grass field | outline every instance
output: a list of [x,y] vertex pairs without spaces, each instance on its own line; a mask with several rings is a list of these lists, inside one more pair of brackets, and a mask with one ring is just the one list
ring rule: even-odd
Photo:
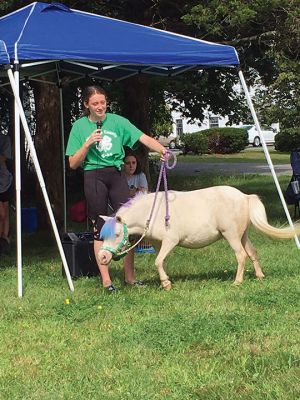
[[[185,155],[179,154],[178,159],[185,162],[210,163],[239,163],[243,162],[256,163],[262,163],[267,162],[262,148],[258,148],[254,149],[249,147],[239,153],[222,155],[220,154],[207,154],[195,156],[196,155]],[[276,164],[290,164],[290,153],[282,153],[275,151],[271,146],[268,150],[273,163]]]
[[[232,251],[223,240],[204,249],[190,250],[176,248],[167,261],[167,270],[173,282],[173,289],[169,292],[160,290],[153,254],[136,255],[138,277],[145,280],[149,286],[142,289],[124,287],[121,262],[114,263],[111,268],[115,284],[121,288],[118,294],[109,296],[101,287],[98,278],[82,278],[74,281],[75,291],[72,295],[61,273],[61,263],[51,234],[45,232],[24,237],[24,299],[17,299],[16,272],[14,256],[0,258],[1,283],[0,288],[0,400],[67,399],[142,399],[265,400],[291,400],[300,398],[300,291],[299,286],[300,258],[293,240],[283,241],[273,240],[251,230],[250,236],[258,251],[266,278],[263,282],[255,280],[252,266],[248,262],[244,285],[236,287],[232,284],[236,270],[236,261]],[[277,226],[284,225],[286,220],[271,178],[258,176],[212,177],[206,176],[181,180],[170,178],[170,187],[186,190],[222,183],[235,186],[246,192],[259,193],[266,206],[270,221]],[[289,177],[280,177],[281,187],[286,188]]]

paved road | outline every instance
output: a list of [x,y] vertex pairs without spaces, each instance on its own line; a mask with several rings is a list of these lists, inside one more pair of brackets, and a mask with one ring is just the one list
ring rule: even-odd
[[[180,161],[179,159],[176,166],[173,170],[169,170],[168,174],[172,175],[189,176],[196,176],[204,173],[218,175],[250,174],[271,175],[270,169],[267,163],[255,164],[257,163],[223,163],[225,164],[217,163],[185,163]],[[292,169],[290,164],[280,164],[274,166],[275,171],[278,176],[285,175],[292,176]]]

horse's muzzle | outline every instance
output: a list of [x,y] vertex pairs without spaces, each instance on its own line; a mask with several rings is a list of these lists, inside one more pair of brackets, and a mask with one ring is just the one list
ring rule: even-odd
[[100,250],[98,253],[98,259],[100,263],[101,264],[105,265],[109,264],[112,259],[112,253],[106,250]]

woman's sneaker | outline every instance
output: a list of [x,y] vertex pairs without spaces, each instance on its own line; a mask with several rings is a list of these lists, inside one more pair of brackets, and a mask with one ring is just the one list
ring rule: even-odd
[[118,291],[116,287],[112,284],[107,287],[106,288],[106,289],[109,294],[116,293]]

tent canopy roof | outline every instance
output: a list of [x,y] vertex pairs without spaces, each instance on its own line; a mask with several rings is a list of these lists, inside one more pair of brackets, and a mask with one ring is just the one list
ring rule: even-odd
[[[64,71],[75,76],[85,76],[90,75],[96,78],[111,80],[119,80],[141,72],[145,73],[163,75],[174,75],[189,69],[199,69],[211,67],[231,67],[239,64],[237,53],[233,47],[208,42],[153,28],[93,14],[71,9],[61,3],[44,3],[36,2],[0,18],[0,38],[6,45],[11,64],[16,61],[20,62],[23,75],[28,76],[42,74],[46,71]],[[1,64],[7,63],[6,57],[1,50],[0,59]]]

